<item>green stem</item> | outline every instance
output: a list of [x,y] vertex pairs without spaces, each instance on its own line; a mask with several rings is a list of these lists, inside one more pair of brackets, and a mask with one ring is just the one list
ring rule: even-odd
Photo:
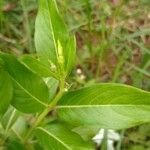
[[48,106],[37,118],[33,124],[31,128],[30,128],[25,136],[24,141],[23,143],[27,143],[26,142],[32,133],[33,131],[41,122],[47,115],[50,111],[52,111],[54,107],[55,107],[57,103],[60,99],[64,93],[64,85],[65,81],[63,81],[65,80],[61,81],[60,85],[60,89],[58,93],[54,99],[53,100]]
[[122,141],[124,137],[125,131],[126,130],[122,130],[120,136],[121,136],[116,148],[116,150],[121,150]]
[[108,132],[106,128],[104,131],[104,137],[102,142],[102,146],[101,150],[107,150],[107,144],[108,136]]

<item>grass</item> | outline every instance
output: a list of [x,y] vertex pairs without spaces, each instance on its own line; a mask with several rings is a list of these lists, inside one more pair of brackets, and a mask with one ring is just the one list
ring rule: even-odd
[[[134,85],[134,86],[148,90],[150,90],[149,78],[150,74],[149,70],[150,64],[150,20],[149,7],[150,3],[149,0],[120,0],[116,5],[113,0],[80,0],[76,1],[72,0],[57,0],[63,16],[70,27],[70,31],[76,33],[77,43],[77,51],[78,55],[76,67],[72,73],[76,75],[76,78],[69,78],[75,83],[71,86],[74,88],[81,86],[86,86],[94,82],[117,82]],[[18,55],[22,55],[24,53],[34,53],[35,51],[33,38],[35,17],[37,12],[37,0],[18,1],[16,0],[0,0],[0,50]],[[149,125],[144,125],[139,127],[130,129],[125,131],[122,141],[118,144],[117,149],[134,150],[134,149],[147,150],[150,145],[148,139],[150,138],[149,133],[144,131],[149,129]],[[80,74],[76,73],[79,68]]]

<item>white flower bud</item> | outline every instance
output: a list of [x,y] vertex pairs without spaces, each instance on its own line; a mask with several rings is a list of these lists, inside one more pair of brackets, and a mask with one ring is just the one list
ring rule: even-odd
[[82,72],[83,71],[79,68],[76,70],[77,74],[81,74]]

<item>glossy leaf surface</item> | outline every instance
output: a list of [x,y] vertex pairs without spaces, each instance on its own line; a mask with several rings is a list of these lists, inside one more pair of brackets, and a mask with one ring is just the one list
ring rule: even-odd
[[150,93],[130,86],[118,84],[108,83],[104,84],[98,84],[75,91],[70,92],[63,96],[61,100],[60,100],[57,108],[58,110],[59,117],[69,123],[79,126],[98,126],[102,128],[115,129],[127,128],[133,126],[148,122],[150,121]]

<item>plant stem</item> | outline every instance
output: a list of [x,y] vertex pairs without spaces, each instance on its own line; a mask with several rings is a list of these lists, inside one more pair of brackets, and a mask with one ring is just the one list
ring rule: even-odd
[[120,136],[121,136],[119,141],[116,147],[116,150],[121,150],[122,141],[124,137],[125,131],[126,130],[122,130]]
[[58,93],[54,99],[53,100],[48,106],[37,118],[33,124],[31,128],[30,128],[25,136],[23,144],[24,142],[24,145],[32,133],[35,128],[36,127],[40,124],[42,120],[46,117],[49,112],[53,110],[53,109],[56,105],[57,103],[60,99],[64,93],[64,86],[65,80],[62,80],[60,83],[60,89]]
[[104,150],[107,150],[107,143],[108,137],[108,133],[107,129],[104,129],[104,137],[102,143],[102,148],[100,149]]

